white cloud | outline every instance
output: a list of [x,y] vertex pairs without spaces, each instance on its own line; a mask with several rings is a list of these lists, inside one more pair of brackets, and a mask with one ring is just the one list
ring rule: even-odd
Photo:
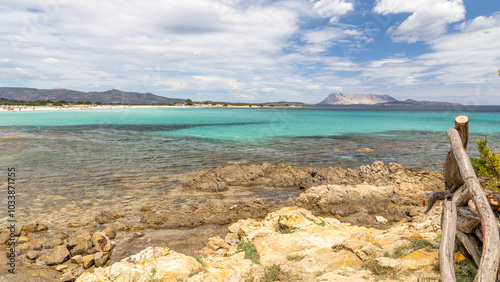
[[414,43],[418,41],[423,41],[436,38],[446,32],[447,25],[465,19],[465,9],[462,0],[378,0],[374,9],[375,12],[383,14],[412,13],[409,17],[399,25],[390,27],[388,31],[391,35],[394,41],[403,42]]
[[344,15],[353,10],[353,4],[349,2],[342,0],[320,0],[314,3],[314,9],[323,17],[328,18],[332,18],[331,22],[332,21],[336,21],[338,18],[338,16]]
[[54,58],[44,58],[46,59],[41,59],[40,62],[46,64],[54,64],[59,63],[59,60],[58,60]]
[[471,32],[491,29],[492,28],[496,28],[500,26],[500,12],[497,12],[493,15],[488,17],[482,16],[480,16],[470,21],[465,22],[459,25],[458,29],[464,32]]
[[0,63],[9,63],[10,61],[10,60],[5,58],[1,58],[0,61]]

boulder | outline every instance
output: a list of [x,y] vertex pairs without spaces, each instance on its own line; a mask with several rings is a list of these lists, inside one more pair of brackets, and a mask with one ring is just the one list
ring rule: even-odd
[[49,240],[44,244],[45,249],[51,249],[55,247],[63,244],[63,241],[61,239],[57,238],[53,238]]
[[88,269],[89,268],[94,264],[94,255],[87,255],[82,257],[82,261],[84,269]]
[[5,228],[1,228],[0,235],[0,244],[4,244],[5,243],[10,239],[10,235],[11,233],[9,229]]
[[92,243],[96,249],[100,251],[101,252],[109,252],[111,249],[111,243],[109,239],[104,232],[95,232],[92,237]]
[[46,260],[45,261],[47,265],[55,265],[60,264],[67,260],[67,259],[70,254],[70,253],[66,247],[67,246],[62,245],[61,246],[57,246],[46,256]]
[[115,230],[114,226],[110,225],[111,226],[107,226],[103,231],[104,234],[110,239],[114,239],[116,235],[116,228]]
[[33,233],[48,230],[48,227],[44,224],[40,223],[36,221],[34,221],[26,225],[22,226],[21,231],[23,231],[27,233]]

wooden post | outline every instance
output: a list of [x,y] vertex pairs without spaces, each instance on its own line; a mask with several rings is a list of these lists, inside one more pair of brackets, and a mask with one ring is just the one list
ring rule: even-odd
[[[498,225],[496,218],[492,210],[480,184],[476,176],[469,158],[464,148],[464,144],[457,129],[448,129],[447,134],[450,141],[453,155],[460,172],[460,174],[470,192],[480,219],[483,231],[483,250],[477,275],[475,281],[495,281],[497,276],[497,270],[500,260],[500,239]],[[454,120],[457,121],[458,117]]]
[[442,281],[455,281],[454,259],[453,252],[455,248],[456,227],[457,217],[457,213],[455,204],[450,200],[444,200],[443,205],[442,236],[439,251],[439,255],[440,269]]
[[[456,189],[463,185],[464,181],[460,174],[454,154],[449,150],[444,166],[445,189],[448,190],[452,189]],[[466,149],[468,142],[468,126],[469,118],[466,116],[457,116],[455,119],[455,128],[458,132],[460,136],[461,143],[464,149]]]

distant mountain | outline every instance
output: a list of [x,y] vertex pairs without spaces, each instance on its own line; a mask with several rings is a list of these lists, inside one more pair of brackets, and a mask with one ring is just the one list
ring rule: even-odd
[[397,106],[397,105],[404,106],[457,106],[462,104],[445,102],[425,101],[417,101],[412,99],[408,99],[404,101],[400,101],[388,95],[362,94],[347,94],[338,92],[340,93],[332,93],[327,96],[323,101],[316,105],[372,105]]
[[45,100],[58,101],[64,100],[70,102],[84,101],[108,103],[125,104],[142,104],[165,103],[184,103],[185,99],[168,98],[148,93],[125,92],[115,89],[102,92],[83,92],[65,89],[45,89],[23,88],[0,87],[0,97],[10,99],[29,101]]
[[318,103],[318,105],[373,105],[383,103],[394,102],[398,101],[396,99],[388,95],[363,94],[347,94],[339,92],[337,93],[332,93],[327,96],[322,102]]

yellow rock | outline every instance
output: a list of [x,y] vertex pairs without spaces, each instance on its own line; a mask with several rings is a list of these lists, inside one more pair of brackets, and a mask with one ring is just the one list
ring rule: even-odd
[[360,152],[371,152],[375,150],[368,148],[367,148],[362,148],[357,150]]
[[398,260],[401,264],[402,269],[403,268],[415,270],[419,269],[426,270],[431,270],[435,265],[438,258],[438,250],[433,249],[428,246],[424,248],[416,251],[415,251],[408,255]]

